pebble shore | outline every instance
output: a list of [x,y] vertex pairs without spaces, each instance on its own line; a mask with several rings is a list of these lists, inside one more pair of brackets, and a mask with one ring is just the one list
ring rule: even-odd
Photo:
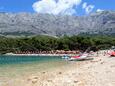
[[66,66],[60,67],[54,70],[44,71],[36,73],[34,73],[30,75],[24,75],[20,77],[8,79],[7,77],[7,82],[3,83],[0,82],[0,86],[115,86],[115,57],[110,57],[109,55],[105,55],[99,54],[94,56],[93,55],[93,60],[81,61],[72,61],[70,65]]

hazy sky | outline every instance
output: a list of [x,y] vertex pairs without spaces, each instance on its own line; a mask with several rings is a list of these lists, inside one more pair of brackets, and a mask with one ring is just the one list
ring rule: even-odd
[[82,15],[91,13],[96,11],[111,10],[115,10],[115,0],[0,0],[0,12],[32,12],[43,13],[47,13],[56,15],[60,14],[75,15],[73,14],[78,15]]

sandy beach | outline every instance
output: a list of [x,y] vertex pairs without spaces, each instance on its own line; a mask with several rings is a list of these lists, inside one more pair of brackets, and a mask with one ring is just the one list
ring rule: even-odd
[[71,61],[69,65],[63,66],[57,68],[51,69],[47,71],[40,71],[30,74],[25,74],[22,76],[18,76],[13,78],[9,78],[5,77],[6,78],[0,78],[0,80],[4,80],[4,82],[0,82],[0,86],[115,86],[115,57],[109,57],[108,55],[104,55],[100,54],[98,56],[96,55],[90,58],[93,58],[93,60],[81,61]]

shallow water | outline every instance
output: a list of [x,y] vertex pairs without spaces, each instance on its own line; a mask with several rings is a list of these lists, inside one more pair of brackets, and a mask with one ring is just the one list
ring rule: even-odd
[[55,56],[57,57],[51,56],[0,56],[0,77],[13,77],[22,76],[26,74],[32,74],[42,71],[48,71],[49,69],[58,67],[63,66],[67,64],[68,64],[68,62],[61,59],[61,57]]

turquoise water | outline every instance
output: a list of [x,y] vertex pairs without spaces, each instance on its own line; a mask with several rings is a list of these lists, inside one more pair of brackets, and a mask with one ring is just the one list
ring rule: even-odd
[[0,65],[3,64],[1,65],[10,64],[17,64],[21,63],[34,62],[41,62],[52,61],[56,61],[59,60],[57,61],[62,60],[59,56],[54,56],[56,57],[52,56],[0,56]]
[[43,71],[48,71],[50,69],[58,67],[64,66],[68,64],[69,63],[61,59],[61,57],[55,56],[56,57],[52,56],[0,56],[0,77],[11,77],[22,76],[26,74],[33,74]]

